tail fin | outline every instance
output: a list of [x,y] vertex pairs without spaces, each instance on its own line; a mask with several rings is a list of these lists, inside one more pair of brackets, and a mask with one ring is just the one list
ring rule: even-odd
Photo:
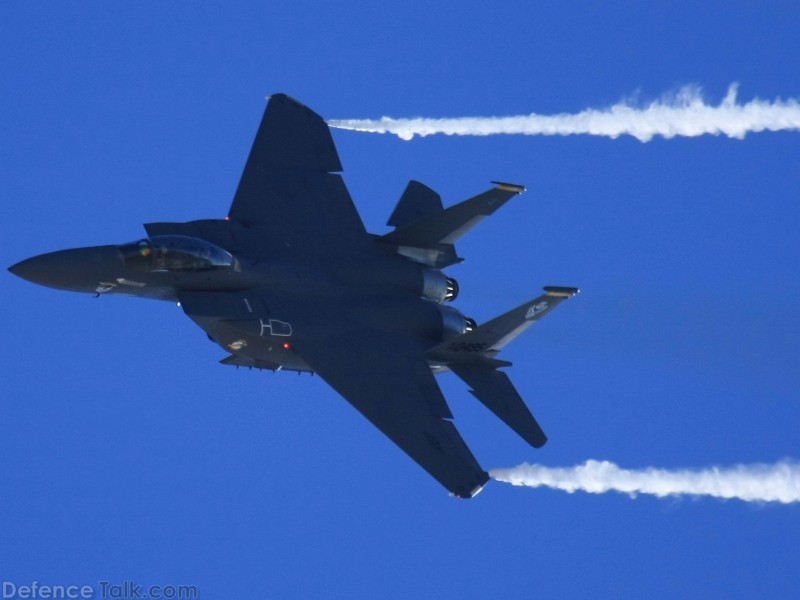
[[488,408],[527,442],[537,448],[543,446],[548,439],[506,374],[497,369],[511,364],[494,358],[501,349],[536,321],[540,319],[562,301],[578,293],[578,288],[547,286],[544,294],[470,331],[455,337],[429,350],[428,357],[433,362],[447,367],[472,388],[471,392]]
[[431,359],[446,363],[461,362],[475,362],[493,357],[504,347],[523,332],[535,322],[547,314],[562,301],[573,296],[579,292],[577,288],[554,286],[546,286],[544,294],[473,329],[444,342],[429,350],[428,354]]
[[[491,215],[511,198],[523,192],[525,188],[519,185],[497,182],[495,187],[483,193],[443,210],[438,195],[428,188],[417,182],[411,182],[390,219],[389,224],[397,226],[395,230],[380,238],[386,243],[398,246],[398,252],[416,261],[437,268],[442,268],[462,261],[456,254],[454,244],[463,235],[487,216]],[[421,215],[416,218],[412,220],[414,215]],[[439,208],[434,210],[438,202]]]

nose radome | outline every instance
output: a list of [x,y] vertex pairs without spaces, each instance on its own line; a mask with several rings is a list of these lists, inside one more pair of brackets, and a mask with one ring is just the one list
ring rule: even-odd
[[46,254],[33,257],[19,262],[9,267],[9,271],[15,275],[31,282],[46,285],[45,281],[47,280],[50,262],[49,258],[51,254]]
[[26,280],[30,280],[30,277],[28,276],[29,266],[30,259],[26,259],[15,264],[8,268],[11,273]]
[[119,254],[115,246],[100,246],[65,250],[39,255],[22,261],[8,268],[10,272],[24,279],[44,286],[67,290],[85,292],[93,292],[101,281],[113,275],[120,265]]

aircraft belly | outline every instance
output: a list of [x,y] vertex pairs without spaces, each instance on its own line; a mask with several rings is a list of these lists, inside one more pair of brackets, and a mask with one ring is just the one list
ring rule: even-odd
[[[312,371],[305,361],[295,352],[288,336],[255,333],[246,331],[241,322],[218,321],[213,329],[212,340],[231,353],[237,358],[240,362],[222,362],[229,364],[275,370]],[[251,322],[251,327],[261,326]]]

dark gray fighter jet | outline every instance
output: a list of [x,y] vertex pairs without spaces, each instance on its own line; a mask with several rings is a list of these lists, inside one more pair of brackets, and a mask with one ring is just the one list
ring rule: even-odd
[[489,479],[454,427],[450,410],[433,376],[449,370],[465,381],[475,396],[533,447],[542,447],[547,438],[503,370],[510,363],[496,359],[499,350],[578,289],[566,287],[544,287],[544,294],[480,326],[444,303],[456,299],[459,285],[440,270],[461,261],[453,244],[465,233],[525,188],[500,182],[491,189],[445,210],[437,193],[415,181],[410,182],[387,223],[395,229],[383,236],[367,233],[340,175],[342,168],[327,125],[315,112],[280,93],[270,98],[226,220],[145,224],[148,237],[134,243],[64,250],[29,258],[9,268],[16,276],[55,288],[101,295],[120,294],[175,302],[229,354],[222,364],[264,369],[315,372],[456,497],[473,497]]

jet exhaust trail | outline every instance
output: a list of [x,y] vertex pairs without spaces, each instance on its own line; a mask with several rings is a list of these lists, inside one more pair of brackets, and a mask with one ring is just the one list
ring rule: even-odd
[[512,135],[591,135],[615,138],[629,134],[644,143],[658,135],[668,139],[676,136],[693,137],[704,135],[721,135],[741,139],[748,133],[766,131],[800,131],[800,103],[795,99],[767,101],[755,99],[743,104],[737,102],[738,83],[730,84],[726,97],[716,106],[705,103],[699,86],[684,86],[671,98],[659,100],[638,108],[625,100],[606,109],[587,109],[574,114],[564,113],[553,115],[535,114],[499,117],[421,118],[396,118],[386,117],[375,120],[345,119],[327,121],[334,128],[376,133],[391,133],[405,140],[411,140],[415,135],[424,136],[438,134],[467,136]]
[[772,464],[737,465],[729,468],[720,468],[668,470],[649,467],[641,470],[624,469],[609,461],[588,460],[584,464],[565,468],[552,468],[539,465],[523,464],[513,468],[492,470],[490,474],[493,479],[517,486],[538,487],[543,486],[572,493],[578,490],[596,494],[612,491],[630,494],[631,498],[643,493],[659,497],[688,495],[695,496],[708,496],[726,499],[737,499],[748,502],[777,502],[786,504],[800,501],[800,465],[787,460]]

